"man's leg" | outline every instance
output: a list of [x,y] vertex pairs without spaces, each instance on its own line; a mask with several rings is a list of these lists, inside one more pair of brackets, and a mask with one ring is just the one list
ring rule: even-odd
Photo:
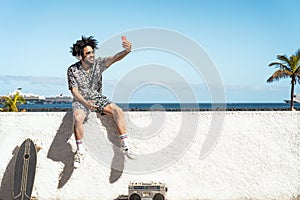
[[82,162],[85,153],[85,149],[83,145],[83,140],[84,132],[83,123],[86,116],[86,113],[82,110],[78,109],[74,109],[76,110],[73,110],[73,123],[74,133],[76,141],[77,149],[74,159],[74,167],[77,168],[79,167]]
[[122,148],[124,153],[131,159],[135,159],[137,158],[135,154],[129,150],[128,138],[126,126],[126,123],[124,115],[123,110],[116,105],[112,103],[103,108],[103,114],[105,114],[113,117],[114,120],[116,124],[120,139],[121,139],[122,143]]
[[112,103],[103,108],[103,113],[105,114],[113,117],[116,124],[119,135],[121,135],[126,134],[127,130],[126,128],[126,124],[124,116],[124,114],[121,108],[119,108],[116,104]]
[[77,109],[75,110],[73,110],[73,125],[75,137],[76,140],[82,140],[84,135],[83,123],[86,116],[85,112],[83,110]]

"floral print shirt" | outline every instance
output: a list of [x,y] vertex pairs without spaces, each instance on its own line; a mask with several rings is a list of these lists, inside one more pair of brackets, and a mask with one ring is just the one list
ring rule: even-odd
[[[102,58],[100,57],[95,60],[94,66],[87,73],[82,67],[80,62],[78,62],[70,66],[67,71],[68,85],[68,86],[70,90],[73,88],[78,88],[78,90],[81,94],[86,100],[91,100],[96,98],[97,97],[102,96],[102,73],[107,69],[106,62],[106,58]],[[74,100],[76,101],[75,97]]]

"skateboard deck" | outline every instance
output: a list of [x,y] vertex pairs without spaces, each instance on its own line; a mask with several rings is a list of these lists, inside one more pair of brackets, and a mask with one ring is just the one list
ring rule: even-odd
[[35,146],[32,140],[30,139],[26,139],[22,144],[18,152],[16,161],[15,165],[14,176],[14,186],[13,199],[16,200],[30,200],[31,195],[35,176],[36,168],[37,155]]

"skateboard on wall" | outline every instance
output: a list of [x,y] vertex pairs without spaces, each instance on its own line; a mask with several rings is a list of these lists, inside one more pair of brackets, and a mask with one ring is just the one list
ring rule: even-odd
[[32,192],[36,170],[37,154],[36,148],[32,140],[28,138],[22,144],[18,152],[15,165],[14,176],[14,184],[13,199],[16,200],[30,200],[30,199]]

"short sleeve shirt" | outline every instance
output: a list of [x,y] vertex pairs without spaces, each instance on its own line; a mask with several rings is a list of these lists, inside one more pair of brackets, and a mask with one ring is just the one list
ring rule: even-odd
[[102,96],[102,73],[107,69],[106,62],[106,58],[102,58],[100,57],[96,59],[94,64],[92,68],[87,73],[82,67],[80,62],[78,62],[70,66],[67,71],[68,85],[68,86],[70,90],[73,88],[78,88],[78,90],[85,99],[90,100],[94,99],[97,97]]

